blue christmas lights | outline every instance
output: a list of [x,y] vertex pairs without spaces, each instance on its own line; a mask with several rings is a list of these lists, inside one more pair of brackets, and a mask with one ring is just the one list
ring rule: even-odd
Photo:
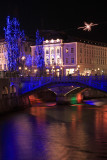
[[10,16],[8,16],[7,19],[7,24],[6,28],[4,28],[5,33],[5,37],[7,52],[7,56],[6,56],[8,64],[7,63],[8,67],[8,70],[11,71],[17,71],[18,69],[20,58],[20,49],[22,46],[22,41],[26,40],[25,39],[24,31],[20,31],[20,25],[17,19],[15,18],[14,18],[10,20]]
[[44,55],[43,44],[44,38],[41,38],[39,32],[39,30],[37,30],[36,35],[36,45],[35,58],[35,63],[37,67],[39,74],[42,74],[44,67]]
[[25,65],[30,68],[32,65],[32,56],[30,55],[26,55],[26,58]]

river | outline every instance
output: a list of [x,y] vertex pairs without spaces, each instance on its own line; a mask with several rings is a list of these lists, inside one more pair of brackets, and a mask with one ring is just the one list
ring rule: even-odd
[[32,107],[24,111],[20,111],[20,112],[3,115],[0,118],[0,160],[98,160],[107,159],[107,104],[106,100],[89,100],[84,103],[71,105],[57,106],[54,102],[48,103],[44,103],[38,98],[35,103],[33,103]]

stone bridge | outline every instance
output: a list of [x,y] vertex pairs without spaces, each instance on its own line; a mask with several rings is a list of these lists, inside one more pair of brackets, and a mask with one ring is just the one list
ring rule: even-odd
[[[53,92],[57,95],[57,101],[68,101],[69,97],[68,95],[72,92],[72,96],[74,91],[75,92],[82,92],[81,93],[82,96],[90,95],[91,96],[93,97],[94,95],[101,95],[103,94],[99,91],[104,91],[103,96],[105,96],[107,92],[107,76],[74,76],[72,77],[32,77],[22,78],[0,79],[0,99],[1,99],[6,96],[11,97],[12,97],[12,95],[18,96],[23,95],[30,95],[41,88],[47,88]],[[83,91],[85,89],[83,88],[88,88],[86,92],[86,89],[84,92],[80,91],[82,89],[79,89],[80,88],[82,88]],[[93,96],[92,95],[91,93],[94,93]],[[89,89],[90,88],[92,89]],[[93,89],[95,90],[92,90]]]
[[42,87],[47,86],[54,84],[54,87],[58,85],[62,86],[65,85],[71,85],[73,84],[81,86],[89,87],[100,90],[106,92],[107,92],[107,76],[74,76],[72,77],[42,77],[38,78],[34,77],[29,78],[19,79],[19,81],[15,82],[15,80],[11,80],[11,82],[19,88],[19,94],[24,94],[30,92],[34,90]]
[[[82,94],[78,94],[77,99],[85,97],[89,98],[94,97],[101,97],[106,96],[107,88],[107,77],[105,76],[97,76],[99,77],[93,76],[86,76],[88,77],[82,76],[77,76],[75,77],[43,77],[37,78],[33,77],[29,78],[19,79],[16,84],[18,88],[18,91],[19,95],[22,94],[29,94],[29,95],[33,93],[37,90],[42,88],[47,88],[56,94],[57,98],[57,102],[61,103],[65,102],[70,101],[70,96],[68,96],[71,92],[72,96],[77,94],[73,94],[73,92],[78,93],[80,92]],[[15,86],[15,80],[12,80],[11,83],[13,83]],[[79,92],[78,90],[79,88]]]

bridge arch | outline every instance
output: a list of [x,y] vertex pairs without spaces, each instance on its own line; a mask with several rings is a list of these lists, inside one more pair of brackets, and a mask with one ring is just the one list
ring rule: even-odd
[[2,92],[2,98],[5,97],[7,97],[8,93],[9,93],[8,88],[7,86],[3,86],[2,89],[1,94]]
[[104,92],[99,90],[88,87],[84,88],[80,88],[78,86],[75,90],[71,90],[64,96],[67,96],[70,101],[71,104],[80,103],[85,100],[88,99],[96,98],[100,98],[107,97],[107,93]]

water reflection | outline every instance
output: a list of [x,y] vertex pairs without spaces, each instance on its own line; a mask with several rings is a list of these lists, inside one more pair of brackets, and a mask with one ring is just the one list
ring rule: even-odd
[[30,109],[23,113],[14,114],[10,116],[5,117],[0,120],[0,149],[1,160],[72,160],[88,160],[86,159],[95,160],[99,160],[107,157],[107,105],[99,107],[85,105],[79,104],[80,105],[64,106],[56,106],[51,104],[50,106],[45,104],[41,104],[41,106],[35,107],[30,108]]

